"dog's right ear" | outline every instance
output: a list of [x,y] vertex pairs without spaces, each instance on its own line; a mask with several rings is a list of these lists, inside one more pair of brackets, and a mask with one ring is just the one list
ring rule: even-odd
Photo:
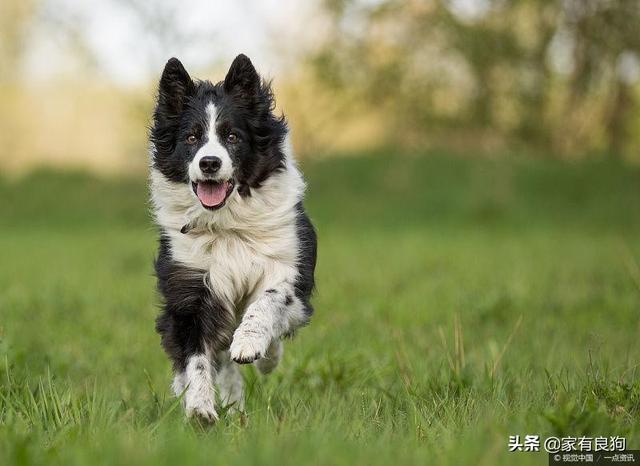
[[159,83],[158,104],[158,109],[168,115],[176,115],[182,112],[186,98],[195,93],[195,86],[191,78],[180,61],[176,58],[171,58],[166,64]]

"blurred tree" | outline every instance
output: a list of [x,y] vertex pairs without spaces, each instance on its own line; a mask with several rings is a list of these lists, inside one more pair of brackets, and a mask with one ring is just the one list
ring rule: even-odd
[[143,34],[138,45],[145,52],[144,56],[145,64],[151,76],[159,75],[166,61],[172,57],[168,54],[176,54],[180,50],[188,50],[190,45],[197,44],[211,44],[216,38],[215,32],[209,30],[205,31],[192,27],[186,27],[185,23],[177,20],[185,6],[179,2],[175,2],[171,0],[158,0],[151,2],[143,0],[115,0],[115,2],[132,15],[138,23]]
[[[311,61],[318,77],[330,88],[355,96],[384,111],[392,111],[395,117],[388,120],[389,142],[424,141],[443,131],[444,138],[472,136],[471,141],[498,140],[504,143],[521,143],[539,150],[572,153],[606,149],[616,153],[623,152],[638,135],[629,130],[631,122],[637,115],[638,59],[640,55],[640,3],[636,0],[487,0],[473,4],[454,0],[378,0],[325,0],[323,6],[331,26],[324,45]],[[553,57],[566,57],[555,64]]]
[[625,67],[637,66],[640,55],[640,2],[633,0],[608,1],[604,0],[565,0],[564,5],[565,25],[570,32],[573,43],[573,68],[570,81],[571,90],[568,104],[569,110],[595,93],[601,92],[605,94],[607,100],[603,120],[608,145],[613,151],[618,153],[622,151],[631,135],[628,129],[628,123],[633,112],[637,110],[637,104],[632,87],[634,78]]

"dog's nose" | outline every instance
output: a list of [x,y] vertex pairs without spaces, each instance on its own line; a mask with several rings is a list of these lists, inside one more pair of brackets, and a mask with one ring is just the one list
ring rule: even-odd
[[220,158],[213,156],[206,156],[201,158],[199,162],[199,166],[203,174],[214,174],[220,169],[222,162]]

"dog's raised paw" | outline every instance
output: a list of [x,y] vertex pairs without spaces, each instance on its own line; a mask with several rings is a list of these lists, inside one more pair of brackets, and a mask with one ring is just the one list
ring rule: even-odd
[[254,334],[246,333],[241,331],[235,333],[230,348],[230,356],[236,363],[243,364],[249,364],[260,358],[265,354],[267,345],[263,340],[263,338],[258,337]]

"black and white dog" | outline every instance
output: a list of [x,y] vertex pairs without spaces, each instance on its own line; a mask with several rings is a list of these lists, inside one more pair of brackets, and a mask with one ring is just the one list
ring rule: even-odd
[[224,80],[218,83],[192,80],[178,59],[170,58],[162,74],[150,136],[151,158],[151,199],[160,234],[159,254],[155,265],[159,290],[165,301],[156,325],[163,347],[172,360],[175,373],[173,389],[176,395],[184,394],[185,414],[211,421],[217,419],[215,385],[222,404],[243,410],[243,381],[237,364],[254,363],[263,374],[274,369],[282,355],[281,339],[307,323],[313,311],[310,298],[313,289],[316,258],[316,234],[302,206],[305,184],[291,153],[286,119],[274,115],[273,93],[268,83],[261,79],[248,57],[240,54],[233,62]]

